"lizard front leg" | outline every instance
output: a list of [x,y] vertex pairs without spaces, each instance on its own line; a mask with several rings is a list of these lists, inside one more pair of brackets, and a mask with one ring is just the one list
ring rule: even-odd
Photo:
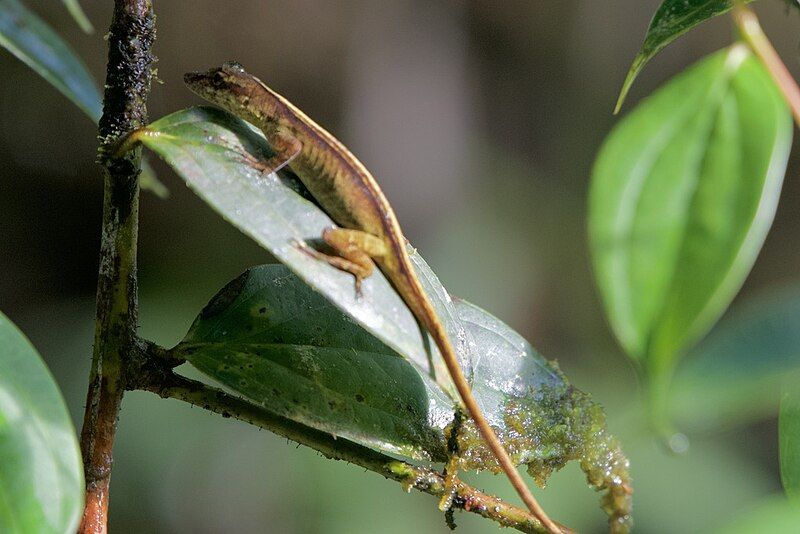
[[304,250],[316,258],[326,262],[332,266],[352,274],[355,278],[355,285],[357,294],[361,294],[361,283],[363,279],[371,275],[375,267],[373,259],[387,255],[388,248],[384,242],[376,236],[363,231],[343,228],[329,228],[323,231],[322,238],[339,256],[335,256],[324,253],[303,245]]
[[269,174],[277,172],[290,163],[302,152],[302,143],[288,131],[279,128],[278,130],[270,133],[264,130],[265,136],[270,146],[275,153],[273,156],[262,162],[258,162],[257,167],[265,174]]

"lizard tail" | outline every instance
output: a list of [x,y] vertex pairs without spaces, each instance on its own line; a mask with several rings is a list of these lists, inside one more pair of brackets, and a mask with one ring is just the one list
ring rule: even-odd
[[530,511],[548,531],[554,534],[561,534],[568,531],[561,528],[546,514],[523,480],[502,444],[478,405],[459,363],[453,346],[427,295],[415,275],[410,259],[405,255],[400,261],[405,264],[389,271],[401,274],[393,281],[401,295],[417,319],[430,334],[439,349],[451,378],[468,413],[475,423],[485,441],[515,489]]

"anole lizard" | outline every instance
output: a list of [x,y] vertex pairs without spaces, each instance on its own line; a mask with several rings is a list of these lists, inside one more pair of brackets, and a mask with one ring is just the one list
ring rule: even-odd
[[294,171],[320,205],[340,227],[325,230],[322,237],[340,256],[329,256],[315,251],[311,252],[336,267],[354,275],[358,291],[362,279],[371,275],[376,263],[393,285],[419,322],[429,332],[439,349],[452,380],[465,407],[512,484],[531,512],[549,532],[561,534],[561,530],[547,515],[530,492],[475,400],[446,333],[416,275],[406,250],[406,242],[394,212],[370,172],[344,145],[288,101],[234,62],[204,73],[188,73],[184,79],[190,89],[203,98],[246,120],[262,130],[275,155],[262,164],[266,173],[275,172],[287,165]]

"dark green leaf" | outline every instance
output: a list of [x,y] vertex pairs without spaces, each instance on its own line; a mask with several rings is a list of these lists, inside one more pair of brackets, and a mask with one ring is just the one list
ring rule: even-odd
[[[421,331],[411,313],[383,275],[378,272],[364,281],[362,298],[357,297],[352,276],[314,258],[299,248],[299,241],[313,242],[321,236],[323,230],[334,225],[330,218],[300,193],[302,186],[287,176],[262,175],[255,164],[269,156],[270,152],[262,134],[246,123],[220,110],[202,107],[179,111],[157,121],[148,127],[154,134],[143,137],[143,143],[167,161],[195,192],[231,223],[268,250],[306,282],[388,345],[396,350],[424,372],[434,376],[448,391],[452,390],[446,369],[432,342]],[[414,250],[409,250],[421,281],[458,352],[465,373],[469,376],[468,337],[458,321],[449,298],[436,277],[421,261]]]
[[77,0],[62,0],[65,5],[72,16],[85,33],[92,33],[94,29],[91,23],[79,4]]
[[4,47],[43,77],[80,108],[96,123],[99,121],[102,110],[100,94],[95,83],[82,62],[67,43],[62,40],[49,26],[17,0],[0,0],[0,46]]
[[800,381],[800,285],[769,291],[733,309],[678,369],[670,402],[673,415],[684,426],[690,426],[693,431],[716,429],[719,425],[742,424],[755,420],[774,416],[778,408],[782,385]]
[[[624,82],[616,106],[615,113],[619,111],[635,79],[647,63],[661,50],[677,38],[703,22],[728,11],[734,6],[734,0],[664,0],[655,14],[648,29],[644,42],[631,67]],[[746,0],[746,4],[754,0]]]
[[0,533],[62,533],[75,531],[83,508],[83,479],[79,449],[73,426],[58,387],[36,351],[24,335],[0,312]]
[[629,356],[642,362],[652,376],[667,376],[678,354],[704,334],[723,312],[749,272],[773,219],[791,143],[792,123],[782,97],[758,61],[740,44],[707,58],[660,89],[614,128],[599,154],[592,178],[589,221],[591,247],[596,278],[613,330]]
[[785,490],[788,496],[794,499],[800,499],[800,387],[797,380],[788,385],[781,401],[779,423],[780,460],[781,472],[781,479]]
[[[312,427],[388,452],[415,458],[443,461],[446,457],[445,427],[453,421],[453,402],[431,379],[357,324],[279,264],[252,268],[217,294],[196,319],[185,339],[171,351],[215,380],[270,411]],[[616,517],[629,514],[627,461],[606,429],[602,410],[585,395],[571,387],[556,366],[540,357],[523,338],[497,319],[470,304],[456,301],[455,308],[471,337],[475,356],[475,397],[518,464],[525,464],[540,483],[571,459],[579,459],[592,485],[609,490],[606,500]],[[496,463],[469,421],[458,435],[464,469],[497,469]]]
[[207,375],[278,414],[309,426],[383,450],[419,459],[443,459],[446,450],[443,429],[452,419],[452,402],[427,375],[421,373],[391,349],[361,328],[281,265],[268,265],[251,269],[229,284],[205,308],[175,352]]

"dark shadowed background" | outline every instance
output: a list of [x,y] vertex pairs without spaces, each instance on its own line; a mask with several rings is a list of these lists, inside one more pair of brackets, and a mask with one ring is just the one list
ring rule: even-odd
[[[406,0],[194,0],[190,2],[156,0],[158,76],[149,104],[151,120],[200,101],[182,86],[182,74],[236,59],[345,142],[374,173],[395,208],[407,234],[451,292],[483,306],[519,330],[548,358],[557,359],[572,382],[605,404],[611,426],[633,461],[637,532],[699,532],[720,526],[767,494],[779,491],[775,421],[693,437],[686,456],[668,457],[633,423],[638,380],[607,329],[591,276],[586,239],[586,194],[593,158],[615,119],[610,111],[658,0],[507,0],[502,2]],[[111,532],[266,532],[299,533],[448,532],[435,500],[343,463],[335,463],[257,429],[139,391],[126,396],[120,422],[111,495]],[[96,129],[74,106],[19,61],[0,50],[0,308],[26,332],[45,357],[80,428],[90,356],[102,189],[95,158]],[[172,195],[165,201],[143,192],[141,212],[141,334],[169,347],[179,340],[203,304],[223,285],[249,266],[270,261],[268,254],[224,222],[161,163],[154,163]],[[800,167],[795,149],[775,225],[739,299],[800,280]],[[634,87],[626,109],[696,59],[729,43],[734,30],[723,16],[674,43],[651,63]],[[587,489],[576,466],[569,466],[539,496],[546,510],[583,533],[605,531],[597,495]],[[57,0],[27,1],[79,51],[97,80],[103,80],[106,50],[102,35],[110,19],[112,1],[82,1],[99,33],[84,36]],[[757,4],[765,28],[796,75],[800,75],[800,17],[781,0],[763,0]],[[460,533],[495,531],[495,525],[466,514],[456,514]],[[478,486],[514,499],[503,477],[482,476],[472,479]]]

